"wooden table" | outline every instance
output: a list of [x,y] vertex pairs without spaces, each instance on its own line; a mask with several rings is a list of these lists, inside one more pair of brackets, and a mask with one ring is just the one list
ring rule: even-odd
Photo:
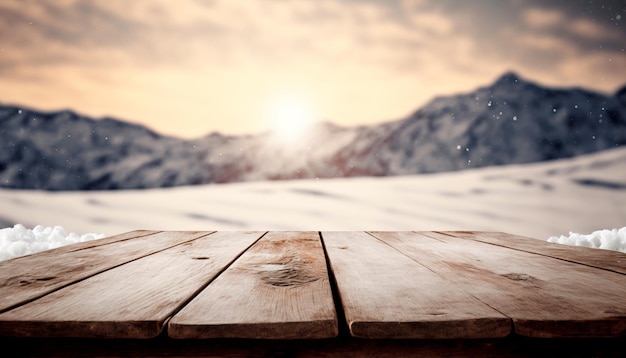
[[29,354],[148,355],[277,355],[302,356],[335,355],[459,354],[531,355],[548,352],[620,356],[626,346],[626,254],[612,251],[565,246],[498,232],[181,232],[134,231],[100,240],[71,245],[0,263],[0,343]]

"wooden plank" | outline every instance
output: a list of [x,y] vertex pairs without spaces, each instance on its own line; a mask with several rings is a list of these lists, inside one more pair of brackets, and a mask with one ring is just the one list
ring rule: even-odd
[[535,239],[499,232],[450,231],[440,233],[448,235],[482,242],[551,257],[595,267],[619,273],[626,274],[626,254],[611,250],[595,249],[552,243]]
[[347,323],[352,336],[366,338],[418,338],[422,339],[457,338],[493,338],[507,336],[511,331],[511,323],[509,319],[460,289],[451,281],[443,278],[389,246],[364,232],[323,232],[322,236],[330,263],[337,285]]
[[469,293],[513,319],[514,331],[520,335],[545,338],[566,337],[614,337],[626,334],[626,276],[620,274],[591,267],[507,248],[430,232],[418,233],[391,233],[375,232],[374,235],[435,272],[453,281]]
[[[258,239],[263,233],[218,233],[187,242],[114,268],[57,291],[37,300],[4,313],[0,315],[0,335],[52,337],[148,338],[157,336],[161,331],[166,319],[204,287],[242,252]],[[182,233],[170,232],[171,236],[180,237]]]
[[246,338],[291,339],[328,338],[336,336],[338,332],[337,321],[325,259],[318,232],[272,232],[267,234],[184,308],[169,321],[168,334],[174,338]]
[[108,269],[138,258],[201,236],[208,232],[191,232],[174,234],[149,231],[134,231],[100,240],[69,245],[55,249],[0,262],[0,312],[30,301],[68,285]]

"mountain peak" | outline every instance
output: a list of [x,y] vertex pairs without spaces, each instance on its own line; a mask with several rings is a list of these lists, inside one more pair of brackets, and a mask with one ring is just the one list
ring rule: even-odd
[[495,87],[500,87],[507,86],[516,85],[525,81],[514,72],[513,71],[509,71],[500,76],[493,85]]
[[292,148],[279,148],[267,133],[244,136],[228,136],[216,134],[192,141],[158,135],[141,126],[111,119],[94,120],[80,115],[74,118],[24,110],[22,115],[20,108],[0,106],[0,143],[6,143],[0,153],[0,187],[21,189],[71,190],[133,189],[256,180],[395,175],[438,172],[496,165],[518,164],[563,158],[626,145],[626,87],[609,96],[576,88],[551,89],[519,77],[516,73],[506,72],[488,87],[482,87],[472,92],[435,99],[404,120],[346,128],[318,121],[309,131],[310,137]]

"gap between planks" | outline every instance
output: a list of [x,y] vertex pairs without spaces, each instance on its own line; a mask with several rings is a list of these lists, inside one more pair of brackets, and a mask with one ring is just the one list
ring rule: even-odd
[[[3,294],[3,300],[0,304],[0,313],[44,296],[50,293],[112,268],[153,253],[184,241],[157,231],[132,231],[100,240],[69,245],[35,254],[17,258],[0,263],[0,289]],[[117,243],[125,248],[121,250],[116,246],[106,246]],[[169,241],[173,242],[165,246]]]
[[251,247],[236,261],[169,321],[168,333],[171,338],[242,338],[265,339],[308,339],[331,338],[338,335],[337,318],[325,258],[318,232],[270,232]]
[[[500,232],[449,231],[439,231],[434,233],[436,233],[485,243],[553,258],[622,274],[626,274],[626,254],[616,251],[559,244]],[[421,232],[417,232],[428,236],[428,232]],[[541,247],[537,247],[539,242],[541,242]]]
[[511,320],[424,266],[416,262],[380,240],[364,232],[322,232],[322,236],[328,255],[330,266],[337,283],[337,287],[350,333],[355,337],[365,338],[424,339],[464,338],[494,338],[507,336],[511,331]]
[[[197,237],[197,234],[169,232],[172,237],[187,235],[187,240],[158,252],[113,268],[51,293],[39,299],[0,314],[0,334],[16,336],[119,338],[150,338],[158,335],[167,319],[228,265],[259,238],[264,233],[219,233]],[[189,235],[195,238],[189,240]]]
[[620,274],[545,256],[431,232],[418,233],[400,232],[372,232],[376,237],[455,283],[474,296],[513,319],[515,332],[522,335],[545,338],[562,337],[613,337],[623,335],[626,331],[626,277]]

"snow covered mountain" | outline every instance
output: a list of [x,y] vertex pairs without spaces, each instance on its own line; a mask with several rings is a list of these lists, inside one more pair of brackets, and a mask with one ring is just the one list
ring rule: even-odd
[[309,133],[308,138],[294,147],[284,147],[276,143],[271,133],[246,136],[226,136],[216,133],[194,140],[186,140],[160,135],[143,127],[108,118],[95,120],[67,111],[44,113],[16,106],[0,106],[0,187],[57,190],[82,190],[148,188],[255,180],[397,175],[449,171],[475,167],[535,162],[570,157],[626,145],[626,86],[614,95],[605,95],[577,88],[569,89],[545,88],[508,72],[491,85],[466,94],[436,98],[405,119],[367,127],[344,128],[328,123],[319,123]]
[[545,88],[522,79],[513,73],[507,73],[490,86],[462,95],[436,98],[405,120],[398,122],[387,131],[379,131],[375,127],[358,138],[365,142],[374,142],[359,151],[352,148],[344,155],[354,158],[371,158],[374,154],[378,159],[381,174],[407,174],[456,170],[465,168],[534,162],[576,156],[626,144],[626,86],[614,96],[606,96],[581,89],[557,89]]

